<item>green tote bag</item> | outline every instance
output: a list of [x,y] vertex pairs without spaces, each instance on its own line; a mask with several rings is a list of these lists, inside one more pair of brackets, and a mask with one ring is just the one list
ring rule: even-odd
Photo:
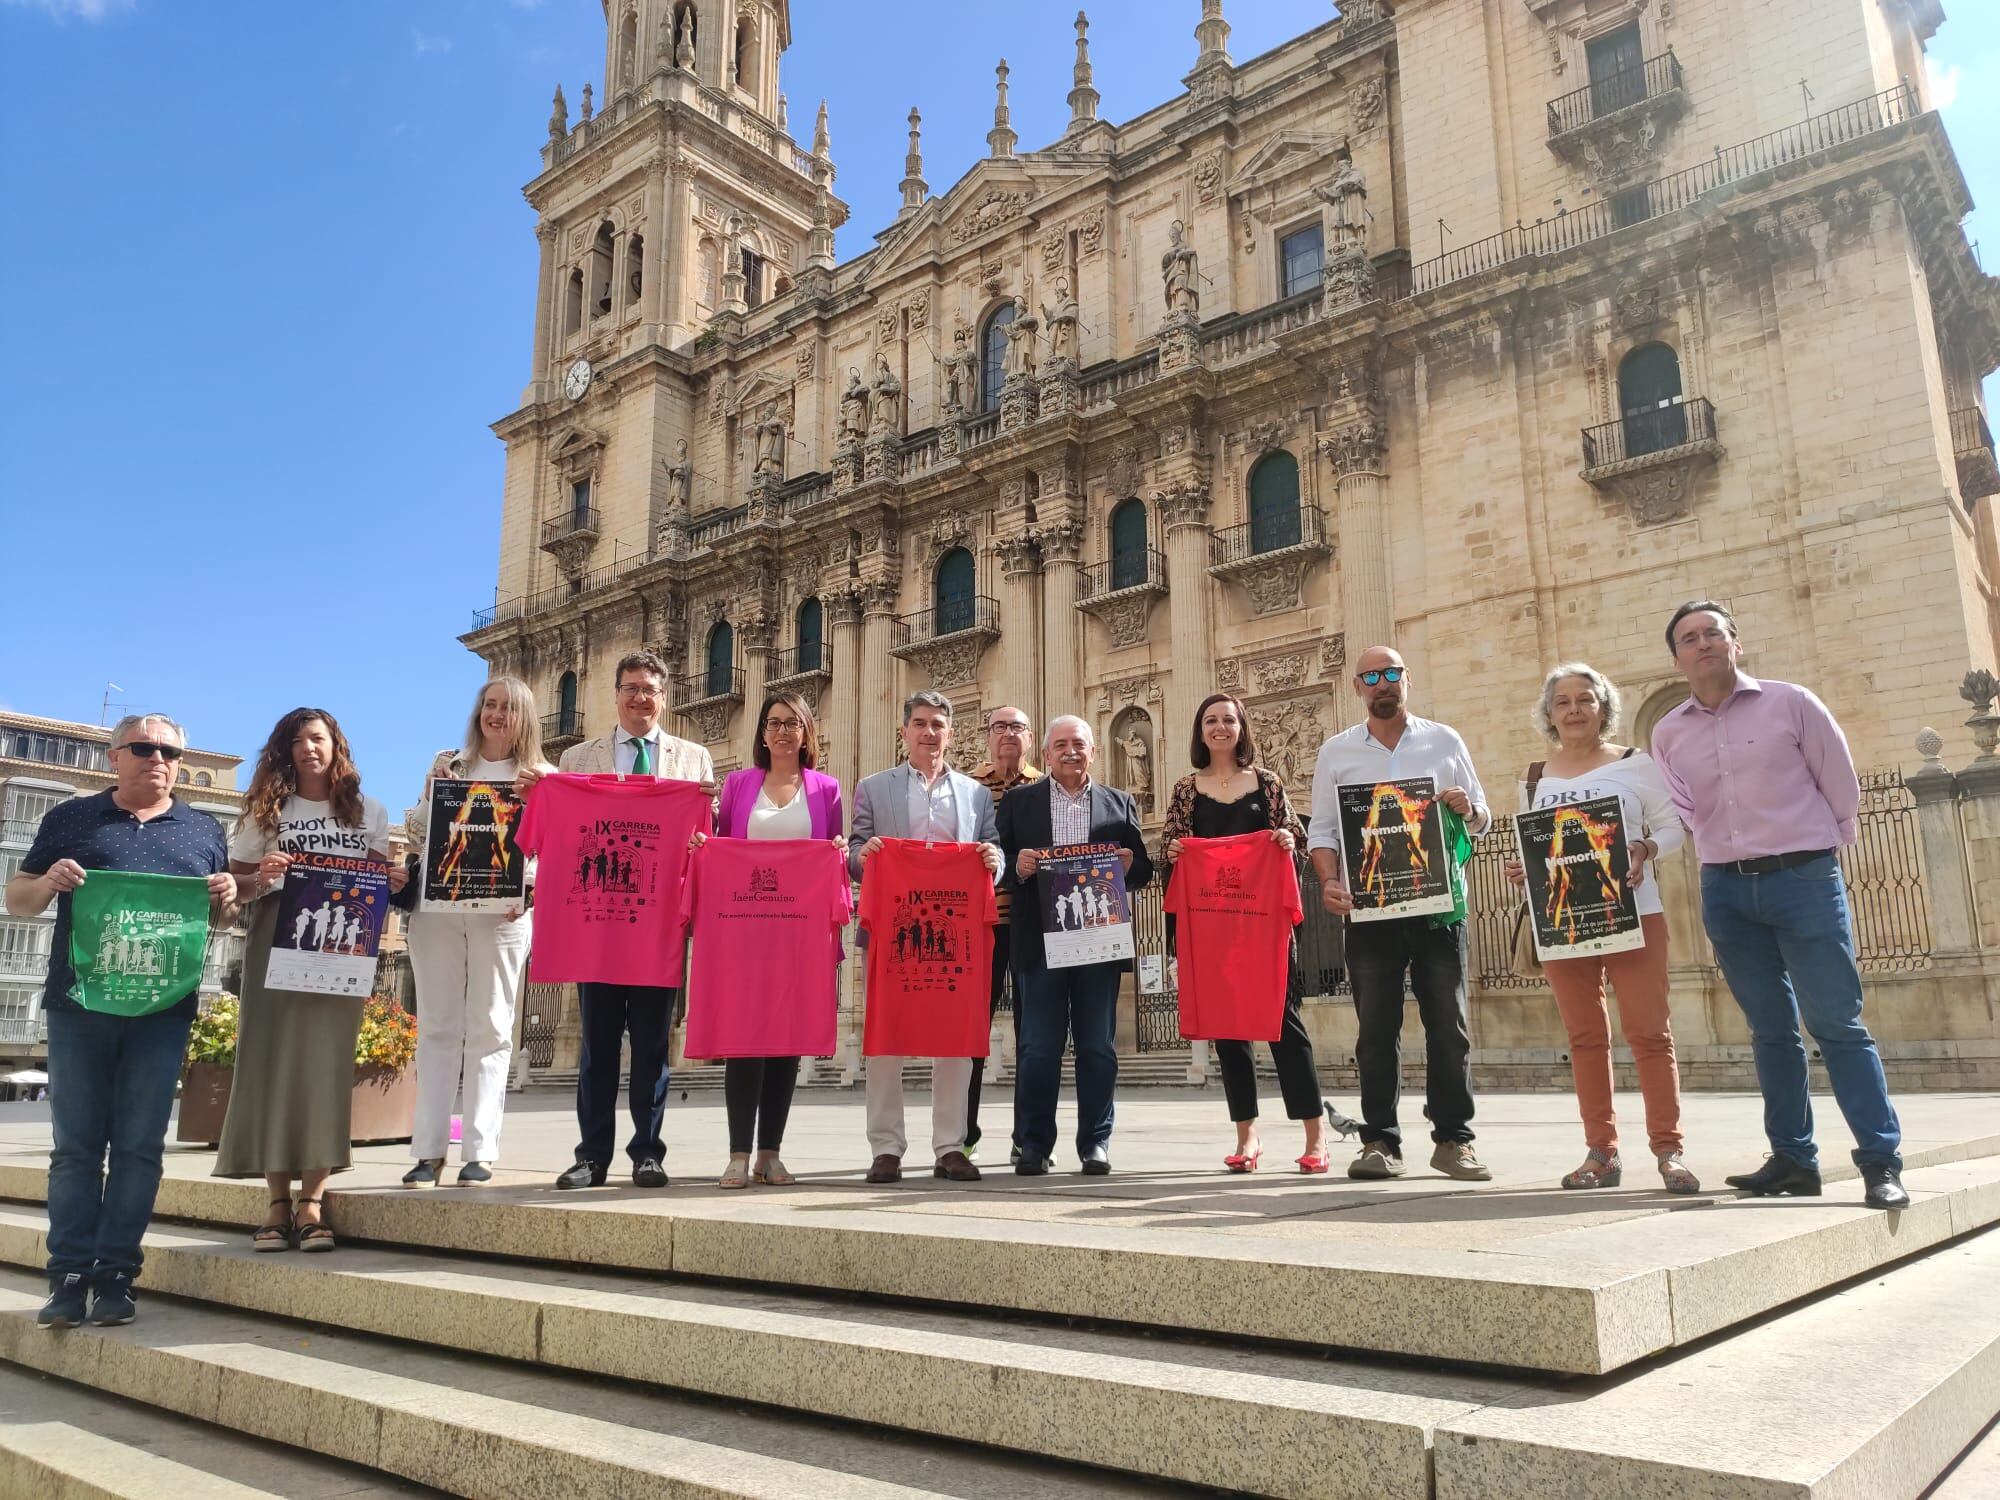
[[76,977],[69,997],[86,1010],[129,1017],[145,1016],[172,1006],[198,990],[209,926],[210,895],[204,878],[95,870],[71,895],[70,959]]

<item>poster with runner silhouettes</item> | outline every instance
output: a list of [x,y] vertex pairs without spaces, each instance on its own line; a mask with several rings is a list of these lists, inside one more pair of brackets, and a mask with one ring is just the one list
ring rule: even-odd
[[1515,825],[1537,955],[1544,960],[1619,952],[1644,947],[1644,936],[1632,889],[1622,803],[1615,794],[1518,814]]
[[1347,886],[1354,901],[1351,919],[1358,922],[1451,912],[1455,907],[1445,849],[1442,809],[1433,777],[1338,785],[1337,800]]
[[497,914],[525,907],[526,857],[516,839],[523,803],[512,782],[442,779],[433,781],[429,798],[429,823],[423,857],[423,903],[426,908],[473,914]]
[[280,895],[265,984],[270,989],[367,998],[372,992],[382,928],[388,908],[390,866],[383,862],[317,853],[299,854],[288,868]]
[[1040,852],[1036,881],[1040,892],[1046,961],[1049,969],[1131,959],[1135,956],[1131,914],[1118,844],[1061,845]]

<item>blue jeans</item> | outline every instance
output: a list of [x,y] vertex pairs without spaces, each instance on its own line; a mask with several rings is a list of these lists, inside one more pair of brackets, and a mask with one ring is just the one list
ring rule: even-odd
[[1835,1098],[1856,1140],[1855,1163],[1901,1168],[1899,1125],[1876,1044],[1861,1019],[1863,993],[1846,898],[1837,860],[1830,854],[1801,865],[1764,874],[1742,874],[1717,866],[1702,867],[1703,921],[1727,981],[1750,1026],[1770,1148],[1805,1168],[1818,1167],[1806,1054],[1799,1022],[1818,1044]]
[[63,1008],[47,1012],[49,1093],[54,1142],[47,1190],[49,1273],[52,1279],[73,1272],[101,1276],[118,1272],[136,1275],[142,1265],[141,1238],[151,1217],[161,1176],[164,1140],[185,1053],[191,1017],[171,1010],[135,1019]]
[[1074,1035],[1078,1121],[1077,1148],[1079,1153],[1108,1144],[1113,1128],[1115,1086],[1118,1068],[1115,1038],[1117,997],[1126,965],[1115,962],[1016,973],[1016,1005],[1021,1029],[1015,1095],[1015,1135],[1024,1158],[1049,1158],[1057,1139],[1056,1115],[1065,1042]]

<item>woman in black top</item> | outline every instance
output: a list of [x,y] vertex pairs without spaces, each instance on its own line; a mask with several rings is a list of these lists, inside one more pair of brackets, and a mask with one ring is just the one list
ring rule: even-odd
[[[1183,837],[1222,837],[1267,830],[1290,853],[1304,837],[1304,828],[1291,808],[1282,779],[1255,762],[1255,743],[1241,702],[1229,694],[1217,693],[1205,699],[1197,712],[1190,758],[1196,770],[1175,785],[1163,828],[1162,865],[1170,882]],[[1311,1045],[1303,1024],[1297,940],[1292,938],[1282,1035],[1271,1047],[1288,1116],[1304,1123],[1306,1151],[1297,1161],[1302,1173],[1325,1173],[1329,1165],[1325,1113]],[[1257,1133],[1258,1097],[1251,1042],[1219,1039],[1213,1045],[1237,1139],[1234,1152],[1224,1158],[1230,1172],[1256,1171],[1263,1149]]]

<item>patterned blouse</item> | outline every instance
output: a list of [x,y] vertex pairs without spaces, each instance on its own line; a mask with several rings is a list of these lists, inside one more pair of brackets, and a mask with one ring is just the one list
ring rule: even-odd
[[[1193,813],[1196,795],[1196,775],[1191,773],[1177,781],[1171,795],[1161,834],[1161,849],[1157,861],[1161,871],[1170,871],[1172,863],[1164,853],[1167,843],[1193,836]],[[1282,779],[1264,766],[1252,766],[1270,814],[1270,828],[1288,829],[1302,848],[1305,840],[1305,827],[1292,808]]]

